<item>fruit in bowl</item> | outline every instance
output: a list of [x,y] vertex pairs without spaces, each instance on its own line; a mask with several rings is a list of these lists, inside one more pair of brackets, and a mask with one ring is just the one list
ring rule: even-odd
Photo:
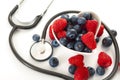
[[98,16],[95,13],[91,12],[83,12],[78,15],[72,15],[70,16],[69,14],[65,14],[58,18],[59,19],[54,20],[49,29],[49,36],[51,40],[55,40],[55,38],[57,42],[63,46],[74,51],[84,52],[87,53],[91,53],[93,49],[94,50],[97,46],[97,44],[99,37],[101,37],[103,33],[104,29],[104,25],[102,25],[100,20]]

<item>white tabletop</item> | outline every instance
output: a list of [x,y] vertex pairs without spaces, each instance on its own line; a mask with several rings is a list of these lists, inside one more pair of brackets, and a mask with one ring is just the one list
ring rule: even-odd
[[[108,25],[110,29],[114,29],[117,30],[118,34],[116,38],[117,38],[118,43],[120,46],[120,15],[119,6],[120,8],[119,0],[55,0],[55,1],[48,11],[45,17],[38,26],[38,27],[33,30],[28,31],[27,35],[26,34],[27,31],[21,31],[21,34],[16,34],[15,41],[19,54],[20,53],[24,55],[27,50],[29,50],[29,47],[24,48],[20,47],[24,45],[21,45],[22,41],[27,45],[32,46],[28,43],[32,41],[32,37],[33,33],[37,33],[41,35],[43,27],[49,18],[53,16],[55,14],[62,11],[68,10],[72,10],[89,11],[93,11],[97,13],[100,17],[102,21],[103,21]],[[62,79],[44,74],[34,71],[28,68],[19,62],[12,53],[12,52],[9,46],[8,40],[9,34],[12,28],[9,24],[7,19],[8,15],[11,10],[20,0],[1,0],[0,3],[0,41],[0,80],[62,80]],[[25,3],[21,4],[23,5],[15,16],[21,21],[25,22],[30,21],[37,15],[41,13],[46,7],[50,0],[25,0]],[[118,80],[120,77],[120,68],[112,80]],[[21,43],[17,42],[21,39]],[[25,35],[24,38],[21,36]],[[28,60],[28,57],[25,59]],[[28,42],[26,40],[27,38]],[[24,41],[25,39],[25,43]],[[27,54],[26,56],[28,56]],[[20,46],[17,46],[18,45]]]

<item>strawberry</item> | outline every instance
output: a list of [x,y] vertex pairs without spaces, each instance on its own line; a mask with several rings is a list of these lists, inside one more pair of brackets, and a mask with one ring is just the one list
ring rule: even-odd
[[60,32],[60,31],[64,30],[67,25],[67,20],[63,18],[62,18],[55,20],[53,23],[53,28],[56,33]]
[[97,36],[98,37],[102,36],[104,29],[104,25],[101,25],[99,30]]
[[70,58],[69,57],[69,61],[68,59],[69,63],[78,67],[83,67],[84,66],[83,59],[84,61],[84,56],[79,54],[80,55],[76,55]]
[[86,25],[86,30],[89,31],[93,32],[95,34],[97,29],[98,23],[96,20],[87,20],[86,24],[85,27]]
[[89,72],[87,68],[85,67],[80,67],[82,68],[77,68],[77,70],[75,72],[74,76],[74,80],[88,80],[89,76]]
[[93,32],[89,32],[85,34],[81,37],[82,42],[90,49],[92,50],[96,48],[96,42],[94,38],[94,33]]
[[98,61],[97,61],[99,65],[100,66],[106,68],[110,66],[111,66],[112,62],[112,61],[111,57],[104,52],[100,52],[99,56],[98,57]]
[[57,33],[57,37],[58,39],[66,37],[66,31],[62,31]]

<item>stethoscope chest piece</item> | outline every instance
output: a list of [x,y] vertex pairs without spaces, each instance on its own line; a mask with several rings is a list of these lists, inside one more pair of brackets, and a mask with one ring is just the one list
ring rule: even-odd
[[51,57],[53,53],[53,49],[49,42],[45,41],[46,42],[38,41],[40,42],[36,42],[31,46],[30,50],[30,54],[33,59],[37,61],[43,61],[47,60]]

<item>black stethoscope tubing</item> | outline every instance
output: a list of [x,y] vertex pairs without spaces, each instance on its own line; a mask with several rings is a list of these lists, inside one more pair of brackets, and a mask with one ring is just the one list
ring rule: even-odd
[[8,16],[8,20],[11,26],[13,27],[17,27],[19,29],[30,29],[36,27],[36,26],[40,21],[42,19],[42,15],[37,15],[35,18],[35,22],[34,20],[33,24],[26,26],[19,25],[15,24],[12,18],[13,15],[15,14],[19,7],[19,5],[16,5],[12,10]]
[[[20,28],[16,25],[11,24],[10,20],[9,22],[13,27],[12,31],[10,33],[9,39],[9,43],[14,55],[15,55],[18,60],[26,66],[32,69],[33,70],[43,73],[51,75],[62,78],[66,80],[75,80],[71,77],[66,75],[51,71],[40,68],[28,62],[21,57],[15,48],[14,44],[13,46],[13,40],[12,42],[13,36],[14,34],[17,29],[27,29],[25,28]],[[115,38],[112,34],[109,28],[103,23],[105,26],[105,28],[108,33],[112,39],[114,47],[115,47],[115,64],[113,69],[111,73],[105,78],[102,80],[110,80],[115,74],[118,68],[119,60],[119,48],[117,42]],[[43,29],[42,39],[45,39],[46,37],[46,33],[49,26],[52,21],[57,17],[63,14],[72,13],[78,13],[81,11],[76,11],[72,10],[74,11],[65,11],[57,14],[50,19],[45,26],[44,31]],[[27,28],[30,29],[34,27],[32,27]]]

